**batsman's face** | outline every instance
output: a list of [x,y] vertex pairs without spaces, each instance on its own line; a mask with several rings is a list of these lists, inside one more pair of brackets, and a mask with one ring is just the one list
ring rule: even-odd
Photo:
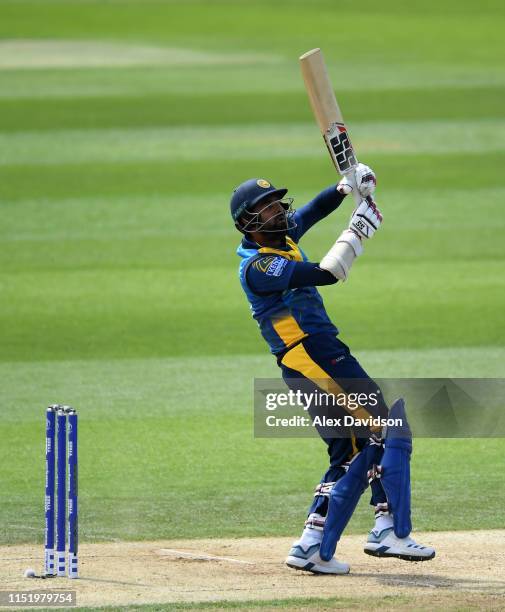
[[287,231],[286,209],[280,201],[274,196],[270,196],[261,201],[252,208],[250,212],[258,214],[258,220],[261,227],[260,231],[276,231],[278,232]]

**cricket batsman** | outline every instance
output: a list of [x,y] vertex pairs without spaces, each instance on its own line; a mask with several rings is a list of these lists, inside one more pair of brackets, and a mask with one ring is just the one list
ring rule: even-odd
[[[367,166],[359,164],[338,185],[327,188],[297,211],[292,208],[293,198],[286,198],[287,188],[276,188],[266,179],[248,179],[233,191],[230,207],[235,226],[244,236],[237,250],[240,259],[239,278],[261,332],[282,372],[282,377],[290,389],[321,390],[334,394],[378,390],[377,384],[371,379],[338,336],[338,330],[327,314],[317,287],[347,281],[355,259],[363,253],[365,244],[381,226],[382,216],[373,199],[376,182],[375,173]],[[315,573],[346,574],[351,568],[334,557],[338,540],[351,517],[364,490],[370,483],[376,523],[369,533],[363,552],[379,557],[394,557],[411,561],[430,560],[436,555],[433,548],[417,544],[410,536],[412,528],[410,516],[410,458],[412,447],[411,433],[406,419],[403,400],[397,400],[389,412],[389,417],[400,417],[401,427],[348,428],[348,435],[334,435],[326,428],[316,428],[327,446],[329,466],[316,488],[301,538],[293,544],[285,563],[290,567]],[[310,262],[297,243],[309,229],[339,207],[346,196],[356,189],[362,199],[352,215],[349,224],[319,263]],[[379,392],[376,407],[359,407],[359,416],[388,417],[388,409]]]

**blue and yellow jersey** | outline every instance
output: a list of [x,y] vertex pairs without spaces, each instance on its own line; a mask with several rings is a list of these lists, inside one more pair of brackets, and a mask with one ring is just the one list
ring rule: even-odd
[[338,207],[343,199],[333,186],[318,195],[315,199],[295,213],[296,228],[289,233],[286,239],[286,246],[282,248],[263,247],[245,238],[237,249],[237,253],[242,259],[239,269],[240,282],[249,301],[253,317],[258,323],[260,330],[272,353],[278,355],[307,336],[322,333],[337,334],[338,330],[328,317],[321,297],[315,286],[306,286],[295,288],[289,288],[290,280],[297,262],[307,262],[307,257],[297,244],[302,235],[315,223]]

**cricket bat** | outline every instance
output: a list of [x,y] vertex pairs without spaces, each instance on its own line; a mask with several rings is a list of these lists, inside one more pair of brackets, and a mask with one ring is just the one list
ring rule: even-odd
[[[349,174],[358,163],[347,130],[328,75],[322,51],[318,48],[307,52],[300,57],[301,70],[312,109],[333,163],[339,174],[343,176]],[[357,203],[361,202],[361,197],[355,188],[353,194]]]

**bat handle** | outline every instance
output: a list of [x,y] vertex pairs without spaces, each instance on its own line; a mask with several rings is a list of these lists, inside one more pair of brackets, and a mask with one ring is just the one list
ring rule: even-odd
[[354,166],[344,174],[351,184],[353,189],[352,191],[352,195],[354,199],[357,207],[363,199],[357,188],[355,177],[355,166]]
[[363,198],[356,188],[355,188],[352,193],[354,199],[357,207],[358,207],[363,200]]

